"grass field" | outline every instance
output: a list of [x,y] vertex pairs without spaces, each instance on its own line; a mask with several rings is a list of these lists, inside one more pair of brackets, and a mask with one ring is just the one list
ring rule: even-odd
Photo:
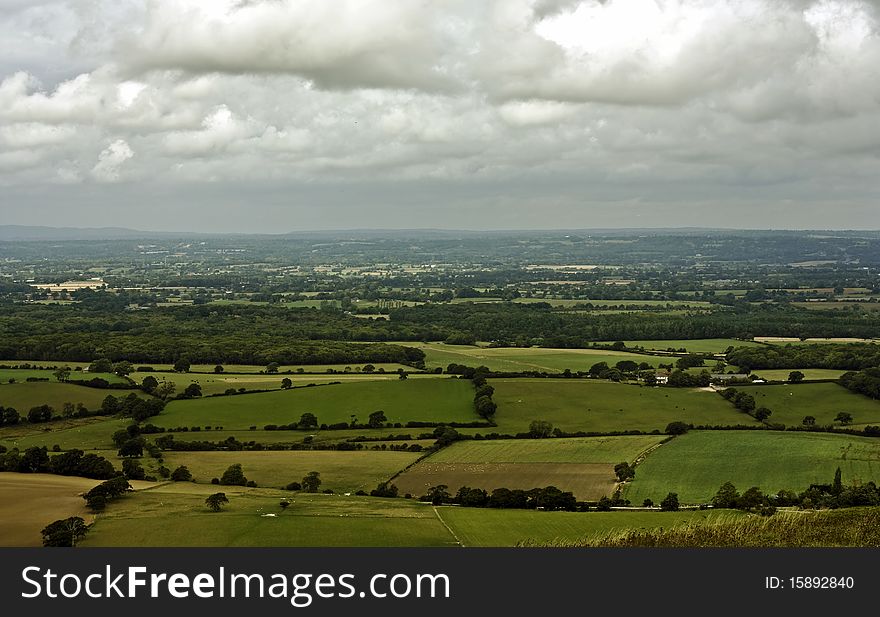
[[491,547],[514,546],[521,543],[549,543],[555,541],[575,541],[579,539],[594,537],[614,530],[633,529],[668,528],[688,523],[712,521],[720,514],[704,511],[684,511],[667,513],[647,511],[625,511],[580,513],[566,512],[546,512],[527,510],[503,510],[453,507],[438,508],[440,515],[456,534],[464,546]]
[[100,417],[81,418],[35,425],[24,423],[8,427],[0,428],[0,443],[9,448],[17,447],[22,450],[34,446],[46,446],[50,448],[57,444],[64,450],[75,448],[86,450],[105,449],[113,448],[111,436],[116,431],[122,429],[131,424],[131,419],[111,419]]
[[[223,394],[229,389],[266,390],[280,389],[282,380],[289,377],[294,386],[335,382],[347,383],[365,381],[397,381],[399,376],[395,373],[300,374],[286,375],[272,375],[256,373],[217,374],[197,373],[187,373],[146,372],[132,374],[139,384],[148,374],[154,377],[160,382],[169,381],[175,384],[177,393],[181,393],[191,382],[201,385],[203,395]],[[442,375],[427,374],[423,375],[411,375],[409,379],[422,379],[443,377]]]
[[[15,369],[0,369],[0,384],[5,384],[13,380],[17,383],[25,382],[29,378],[33,378],[48,379],[52,382],[58,383],[54,375],[54,371],[50,369]],[[70,376],[70,380],[87,380],[95,378],[100,378],[105,380],[112,384],[128,383],[124,378],[112,373],[99,373],[77,372],[73,371]]]
[[603,350],[587,349],[521,348],[491,348],[474,346],[448,345],[441,343],[401,343],[422,349],[426,354],[425,363],[428,368],[441,367],[445,368],[451,363],[464,364],[470,366],[483,365],[494,371],[522,371],[561,372],[567,368],[573,371],[587,371],[593,364],[604,361],[611,365],[623,360],[631,360],[639,363],[645,362],[652,366],[667,362],[669,358],[624,352],[612,352]]
[[740,412],[717,394],[696,389],[654,388],[593,380],[557,379],[491,379],[491,383],[495,388],[494,400],[499,405],[495,420],[501,433],[526,432],[532,419],[545,420],[566,431],[580,430],[605,432],[629,430],[664,430],[668,423],[679,420],[695,424],[722,425],[756,424],[752,418]]
[[809,380],[830,379],[837,379],[847,371],[842,370],[828,369],[772,369],[768,370],[762,369],[757,369],[753,373],[759,377],[767,380],[778,381],[787,381],[790,373],[794,370],[799,370],[805,375],[805,379]]
[[310,471],[319,471],[322,481],[321,490],[330,489],[336,492],[353,492],[361,489],[369,491],[417,459],[421,454],[395,451],[249,451],[165,452],[165,466],[171,469],[183,464],[188,467],[196,482],[207,483],[214,477],[219,478],[230,465],[237,463],[241,464],[245,476],[259,485],[279,488],[295,481],[299,482]]
[[81,516],[88,521],[91,517],[80,494],[100,483],[101,481],[75,477],[67,477],[45,474],[25,474],[0,472],[0,546],[42,546],[41,530],[52,521],[71,516]]
[[629,436],[574,438],[559,438],[527,440],[523,439],[515,440],[463,441],[455,443],[431,456],[430,462],[457,463],[608,463],[616,464],[623,461],[632,462],[639,455],[662,441],[666,436],[639,435]]
[[629,348],[640,347],[647,350],[665,351],[669,349],[678,350],[683,348],[690,353],[722,353],[726,351],[728,347],[754,347],[759,346],[757,342],[733,339],[696,339],[692,340],[638,340],[624,341]]
[[647,497],[658,502],[670,492],[676,492],[683,503],[706,503],[724,482],[731,481],[741,492],[753,485],[773,494],[782,489],[802,491],[812,483],[830,483],[838,466],[842,469],[843,483],[875,481],[880,480],[880,440],[844,435],[766,431],[696,431],[674,439],[655,450],[637,467],[636,478],[627,486],[626,497],[638,505]]
[[[113,503],[97,520],[82,545],[87,546],[323,546],[453,546],[457,543],[430,506],[409,500],[316,494],[312,495],[259,489],[242,490],[231,487],[202,486],[190,483],[176,483],[137,493]],[[205,496],[218,490],[225,491],[230,503],[219,513],[209,512],[204,503]],[[291,499],[292,505],[283,512],[278,504],[282,497]]]
[[60,414],[64,403],[81,403],[89,410],[99,409],[103,400],[109,395],[117,397],[124,397],[133,392],[144,397],[142,392],[138,390],[114,390],[93,388],[72,384],[53,382],[32,382],[0,385],[0,405],[17,409],[21,415],[25,416],[30,408],[45,404],[52,406]]
[[818,383],[816,384],[782,385],[770,385],[742,388],[753,396],[758,407],[764,406],[772,411],[770,422],[801,426],[804,416],[813,415],[819,425],[832,424],[838,412],[850,412],[856,424],[880,424],[880,401],[852,392],[841,386],[834,383]]
[[550,486],[573,492],[578,499],[587,500],[596,499],[612,494],[615,484],[614,465],[623,461],[631,462],[642,453],[661,442],[665,436],[623,436],[613,437],[529,440],[467,441],[456,443],[427,458],[393,480],[401,492],[421,496],[432,486],[446,484],[455,493],[462,485],[491,491],[496,488],[527,489]]
[[227,429],[247,429],[250,425],[285,424],[298,421],[304,412],[316,414],[319,423],[349,422],[354,414],[360,423],[366,423],[370,413],[382,409],[390,422],[423,421],[469,422],[479,420],[473,409],[473,388],[469,380],[447,379],[419,379],[384,381],[368,381],[264,393],[171,402],[162,414],[155,418],[154,423],[165,427],[219,425]]

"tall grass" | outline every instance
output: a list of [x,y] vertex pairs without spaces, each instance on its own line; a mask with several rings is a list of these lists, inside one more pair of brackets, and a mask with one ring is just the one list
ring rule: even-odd
[[[670,528],[616,530],[602,535],[571,541],[555,541],[542,546],[569,547],[843,547],[880,547],[880,507],[816,512],[795,511],[778,513],[770,517],[751,516],[747,517],[736,516],[720,517],[709,523],[690,523]],[[540,543],[524,542],[522,546],[538,546]]]

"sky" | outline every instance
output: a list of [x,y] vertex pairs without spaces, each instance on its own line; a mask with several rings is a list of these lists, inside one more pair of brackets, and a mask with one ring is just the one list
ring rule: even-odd
[[0,224],[131,227],[136,229],[263,233],[352,228],[561,229],[676,227],[878,229],[880,219],[880,0],[0,0]]

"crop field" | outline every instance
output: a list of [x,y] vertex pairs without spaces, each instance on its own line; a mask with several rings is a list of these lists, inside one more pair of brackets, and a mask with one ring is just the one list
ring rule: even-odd
[[441,367],[445,368],[451,363],[473,366],[483,365],[494,371],[503,371],[518,372],[522,371],[559,372],[569,369],[574,372],[588,370],[593,364],[604,361],[611,365],[624,360],[630,360],[640,363],[644,362],[654,367],[661,363],[667,362],[669,358],[625,352],[615,352],[593,349],[513,348],[494,348],[436,343],[404,343],[423,350],[426,354],[425,364],[428,368]]
[[367,423],[369,414],[378,410],[384,411],[389,422],[424,421],[468,422],[480,420],[473,408],[473,387],[469,381],[450,378],[358,382],[235,396],[229,396],[170,402],[163,413],[156,417],[154,423],[168,427],[218,425],[228,429],[246,429],[253,425],[261,427],[267,424],[287,424],[298,421],[302,413],[309,412],[317,416],[319,424],[327,423],[350,422],[354,415],[361,424]]
[[739,411],[717,394],[699,389],[662,388],[580,379],[491,379],[491,383],[495,388],[494,401],[499,405],[495,420],[501,433],[527,432],[531,420],[545,420],[566,431],[590,431],[605,432],[631,430],[664,430],[669,422],[682,421],[699,425],[745,425],[757,423],[753,418]]
[[16,408],[23,417],[31,407],[47,404],[60,413],[65,402],[75,404],[82,403],[88,410],[94,410],[100,408],[102,401],[109,395],[123,397],[133,392],[141,396],[145,396],[140,390],[113,390],[93,388],[72,384],[53,382],[32,382],[0,385],[0,405]]
[[182,464],[188,467],[197,483],[208,483],[213,478],[219,478],[231,464],[240,463],[247,479],[254,481],[260,486],[282,487],[293,481],[299,482],[310,471],[319,471],[322,481],[321,490],[330,489],[336,492],[354,492],[362,488],[368,492],[408,465],[416,461],[421,454],[395,451],[350,451],[315,450],[311,451],[245,451],[165,452],[165,465],[171,470]]
[[48,524],[58,519],[73,516],[80,516],[87,520],[91,517],[80,494],[100,483],[100,481],[76,477],[68,477],[44,474],[25,474],[0,472],[0,519],[3,523],[0,527],[0,546],[41,546],[42,542],[40,532]]
[[[86,546],[308,546],[456,546],[456,540],[435,514],[432,506],[409,500],[336,495],[290,493],[285,491],[206,486],[189,483],[176,483],[133,494],[116,502],[100,515],[82,544]],[[212,513],[205,507],[204,500],[207,495],[219,490],[227,494],[230,503],[219,513]],[[278,505],[281,498],[288,498],[292,503],[284,512]]]
[[468,441],[457,443],[422,461],[393,480],[400,490],[418,496],[424,494],[432,486],[445,484],[454,492],[463,485],[490,491],[496,488],[527,489],[550,486],[573,492],[579,500],[597,499],[612,494],[615,484],[614,465],[622,461],[631,462],[639,455],[662,441],[665,436],[623,436],[613,437],[529,440]]
[[706,503],[724,482],[730,481],[741,491],[756,485],[764,491],[774,493],[783,489],[803,491],[812,483],[831,483],[837,466],[841,468],[843,483],[880,481],[880,440],[836,434],[765,431],[692,431],[655,449],[637,468],[636,477],[627,488],[625,496],[635,504],[641,504],[646,497],[658,502],[670,492],[676,492],[683,503]]
[[438,513],[453,530],[464,546],[489,547],[515,546],[521,543],[535,543],[540,544],[558,541],[568,542],[599,536],[616,530],[666,528],[692,523],[707,522],[719,517],[721,513],[695,510],[674,512],[640,511],[624,511],[577,513],[569,512],[546,512],[530,510],[506,510],[444,507],[438,509]]
[[802,424],[803,418],[808,415],[814,416],[818,425],[833,425],[835,416],[840,412],[852,413],[854,423],[863,424],[880,424],[880,401],[850,391],[836,383],[817,383],[815,384],[781,385],[770,385],[741,388],[753,396],[758,407],[768,407],[772,412],[769,421],[789,426]]

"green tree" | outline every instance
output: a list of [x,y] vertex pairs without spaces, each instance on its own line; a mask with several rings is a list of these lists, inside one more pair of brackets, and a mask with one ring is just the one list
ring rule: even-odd
[[158,388],[159,384],[158,380],[152,375],[148,375],[142,380],[141,385],[142,390],[148,393],[153,393]]
[[220,493],[215,493],[207,497],[205,501],[206,504],[209,509],[214,512],[219,512],[224,504],[230,503],[225,493],[219,492]]
[[756,410],[754,416],[756,419],[762,422],[769,418],[773,411],[765,407],[761,407]]
[[63,366],[65,367],[58,368],[53,374],[57,381],[62,382],[66,382],[70,379],[71,369],[69,366]]
[[553,426],[549,421],[541,420],[534,420],[530,422],[529,428],[529,432],[533,437],[540,438],[544,438],[548,437],[552,434]]
[[146,474],[139,460],[128,458],[123,460],[122,467],[123,474],[130,480],[144,480]]
[[798,383],[802,382],[805,378],[805,374],[803,372],[795,370],[790,372],[788,377],[788,381],[792,383]]
[[848,412],[839,412],[835,418],[835,422],[838,422],[843,425],[847,425],[852,424],[853,420],[853,416]]
[[267,365],[266,369],[267,373],[273,374],[278,372],[280,364],[276,362],[271,362]]
[[669,435],[681,435],[687,433],[690,429],[690,425],[684,422],[680,421],[675,421],[670,423],[666,426],[665,433]]
[[180,373],[186,373],[190,371],[191,365],[190,361],[187,359],[182,357],[175,361],[173,365],[173,370]]
[[803,418],[802,423],[805,426],[811,427],[816,425],[816,419],[813,415],[808,415]]
[[223,366],[218,364],[213,369],[215,374],[219,374],[224,372],[224,368]]
[[77,542],[85,536],[88,530],[88,527],[83,519],[77,516],[64,519],[57,520],[49,524],[42,530],[43,544],[46,547],[72,547],[76,546]]
[[614,470],[615,473],[619,482],[625,482],[634,478],[635,476],[635,469],[627,462],[622,462],[615,465]]
[[315,428],[318,426],[318,421],[317,417],[313,414],[309,412],[306,412],[301,415],[300,421],[297,424],[298,428],[302,429],[306,429]]
[[174,383],[170,381],[164,381],[155,389],[154,394],[161,399],[166,400],[175,394],[176,387]]
[[190,383],[185,389],[183,393],[185,397],[191,398],[202,397],[202,390],[200,384],[196,383]]
[[243,473],[242,465],[237,463],[229,466],[220,478],[220,484],[223,485],[246,486],[247,482],[247,479]]
[[88,372],[93,373],[111,373],[113,370],[113,363],[107,358],[103,358],[94,361],[90,364],[88,368]]
[[370,413],[368,419],[368,426],[371,428],[379,428],[383,426],[388,420],[383,410],[381,410]]
[[837,466],[832,484],[831,495],[839,496],[843,490],[842,483],[842,475],[841,468]]
[[122,360],[124,361],[117,362],[113,367],[113,373],[119,376],[127,376],[135,370],[133,366],[130,362]]
[[186,466],[179,466],[171,472],[170,479],[175,482],[179,482],[192,481],[192,474]]
[[451,496],[448,490],[448,486],[443,484],[431,487],[430,487],[425,495],[420,499],[423,501],[427,501],[435,505],[442,505],[443,503],[447,503],[451,501]]
[[293,384],[291,379],[286,377],[282,379],[281,384],[282,389],[289,389],[291,388]]
[[719,489],[713,497],[711,501],[714,508],[735,508],[740,496],[736,488],[732,483],[728,481],[721,485]]
[[679,502],[677,493],[670,492],[660,503],[660,507],[661,511],[679,511]]
[[322,482],[319,471],[311,471],[305,476],[303,478],[301,483],[302,491],[310,493],[317,493]]

